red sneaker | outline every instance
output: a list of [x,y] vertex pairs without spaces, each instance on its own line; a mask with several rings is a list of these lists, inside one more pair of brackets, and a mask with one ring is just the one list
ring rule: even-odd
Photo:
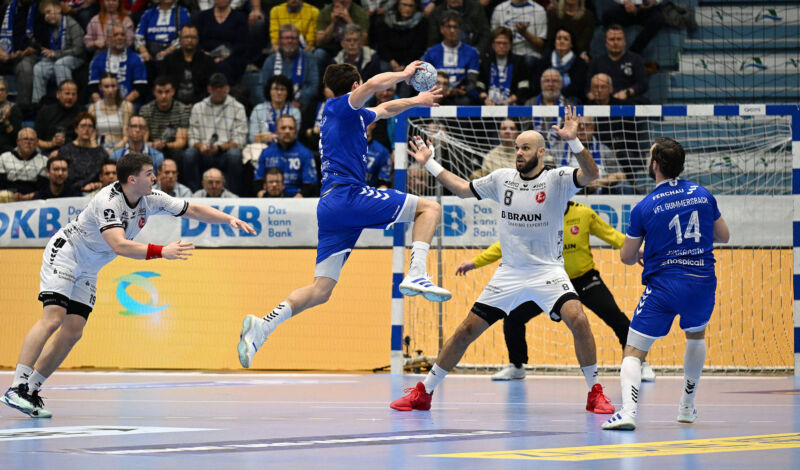
[[599,414],[612,414],[615,410],[614,406],[610,403],[609,399],[604,395],[602,386],[599,383],[594,385],[588,395],[586,409],[588,411]]
[[390,405],[390,407],[396,410],[402,411],[423,410],[421,411],[430,410],[432,398],[432,393],[427,393],[424,385],[422,382],[418,382],[416,387],[404,389],[404,392],[407,392],[407,395],[394,401]]

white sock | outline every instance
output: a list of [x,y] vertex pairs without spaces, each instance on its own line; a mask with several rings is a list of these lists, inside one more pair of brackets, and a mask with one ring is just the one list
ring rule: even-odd
[[291,318],[292,314],[292,309],[286,300],[276,307],[267,315],[262,318],[266,321],[268,329],[267,334],[271,333],[279,324]]
[[434,364],[431,370],[427,375],[423,381],[425,388],[427,393],[432,393],[435,388],[445,377],[449,373],[437,365],[439,364]]
[[598,382],[597,363],[586,367],[581,367],[589,390]]
[[430,246],[429,244],[421,241],[414,241],[412,244],[412,249],[408,275],[420,276],[423,275],[427,272],[427,257]]
[[681,405],[686,407],[694,405],[694,400],[704,364],[706,352],[706,345],[704,339],[687,339],[684,360],[684,388],[681,399]]
[[38,371],[34,370],[32,375],[30,377],[28,382],[29,386],[29,392],[33,393],[32,392],[40,389],[42,385],[48,378],[39,373]]
[[32,368],[22,364],[17,364],[11,388],[15,388],[21,384],[27,384],[31,375],[33,372]]
[[620,372],[623,407],[623,411],[635,417],[638,410],[638,395],[641,384],[641,360],[632,356],[628,356],[623,359]]

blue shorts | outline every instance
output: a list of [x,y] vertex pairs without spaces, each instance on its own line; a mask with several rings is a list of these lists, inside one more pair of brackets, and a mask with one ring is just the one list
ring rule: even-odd
[[669,332],[675,316],[680,315],[680,329],[687,331],[702,330],[710,319],[715,303],[715,293],[717,281],[715,276],[703,277],[696,277],[683,274],[673,274],[668,277],[650,278],[635,311],[630,325],[631,329],[643,335],[653,338],[660,338],[666,336]]
[[384,229],[394,224],[402,213],[407,199],[407,194],[393,189],[384,190],[351,184],[335,186],[320,198],[317,208],[318,234],[318,243],[316,263],[318,264],[334,254],[351,252],[364,228]]

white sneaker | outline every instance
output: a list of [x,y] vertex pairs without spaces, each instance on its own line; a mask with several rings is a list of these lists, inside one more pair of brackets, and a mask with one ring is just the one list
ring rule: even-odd
[[521,380],[520,379],[525,379],[526,373],[524,366],[518,368],[513,364],[509,364],[496,373],[491,376],[491,380],[496,381]]
[[654,382],[656,378],[656,374],[648,362],[642,362],[641,367],[641,382]]
[[634,417],[623,410],[614,414],[609,420],[602,424],[602,430],[634,430],[636,427]]
[[31,404],[33,404],[34,408],[30,416],[34,418],[52,418],[52,413],[44,408],[44,403],[40,395],[38,389],[29,395],[29,400]]
[[688,406],[679,405],[679,410],[677,420],[680,423],[685,423],[690,424],[694,423],[697,417],[697,411],[693,404]]
[[265,341],[268,333],[265,333],[264,320],[253,315],[247,315],[244,320],[237,349],[240,363],[245,368],[249,368],[255,354],[261,347]]
[[28,415],[32,416],[35,410],[35,405],[30,402],[30,397],[28,393],[28,384],[21,384],[16,387],[9,388],[5,393],[0,400],[8,406]]
[[426,274],[422,276],[417,276],[407,275],[399,286],[400,293],[406,296],[415,296],[420,294],[429,301],[438,302],[448,301],[452,296],[451,292],[432,283],[430,275]]

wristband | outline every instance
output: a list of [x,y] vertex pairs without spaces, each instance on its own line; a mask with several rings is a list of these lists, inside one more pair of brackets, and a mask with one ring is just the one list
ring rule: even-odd
[[423,167],[435,178],[444,170],[443,166],[436,161],[432,158],[430,158]]
[[148,244],[146,256],[146,260],[154,259],[162,257],[162,251],[163,247],[162,245]]
[[576,153],[576,154],[581,152],[585,149],[583,145],[578,138],[576,138],[571,140],[567,141],[572,153]]

